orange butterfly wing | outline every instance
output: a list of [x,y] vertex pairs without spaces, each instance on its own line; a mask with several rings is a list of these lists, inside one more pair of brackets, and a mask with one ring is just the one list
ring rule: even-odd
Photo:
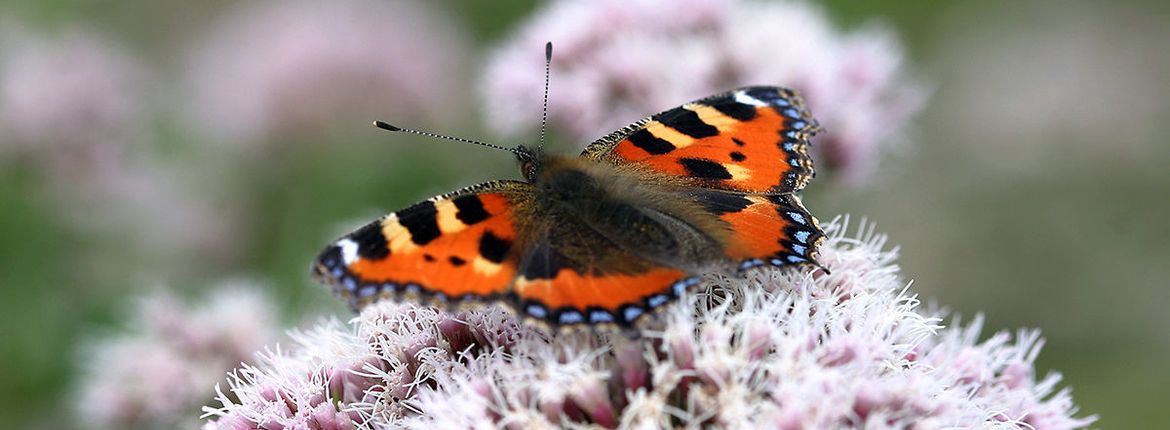
[[817,264],[818,250],[825,236],[816,219],[807,210],[795,194],[756,195],[727,193],[718,191],[700,190],[689,195],[728,225],[731,234],[724,251],[727,257],[739,263],[740,271],[766,264],[777,266],[801,264]]
[[313,274],[356,310],[381,297],[417,296],[448,301],[495,298],[505,294],[515,278],[517,263],[513,247],[517,234],[512,217],[513,200],[531,190],[527,183],[515,181],[497,181],[474,186],[427,200],[379,219],[334,242],[316,257]]
[[808,151],[809,139],[820,129],[795,91],[778,87],[745,87],[699,100],[657,114],[623,128],[592,143],[581,156],[617,164],[633,164],[643,166],[655,172],[686,178],[701,187],[735,192],[776,194],[797,191],[805,187],[814,174]]

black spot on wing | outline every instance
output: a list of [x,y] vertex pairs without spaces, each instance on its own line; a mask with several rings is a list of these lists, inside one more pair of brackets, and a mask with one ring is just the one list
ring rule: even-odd
[[702,179],[719,180],[733,179],[731,173],[722,165],[711,160],[694,158],[683,158],[678,161],[684,168],[690,176]]
[[733,140],[734,144],[741,147],[747,145],[743,141],[737,138],[733,137],[732,138],[732,142]]
[[709,191],[704,190],[693,193],[694,198],[706,209],[710,212],[718,216],[729,213],[735,213],[743,210],[752,204],[752,201],[741,195],[716,191]]
[[674,145],[667,141],[657,137],[645,129],[642,129],[629,135],[627,138],[632,144],[652,155],[660,155],[668,153],[676,149]]
[[702,121],[696,112],[680,107],[663,112],[654,116],[653,119],[684,134],[696,139],[715,136],[719,134],[718,129]]
[[482,201],[478,195],[472,194],[455,197],[452,201],[457,209],[456,217],[466,225],[472,225],[487,219],[491,216],[485,209]]
[[512,246],[512,241],[497,236],[488,229],[481,237],[479,243],[479,252],[482,257],[487,260],[497,264],[503,262]]
[[419,203],[397,213],[399,223],[410,232],[412,242],[418,245],[424,245],[439,237],[440,232],[437,220],[437,212],[434,203],[428,200]]
[[757,110],[755,106],[750,105],[737,102],[730,98],[710,103],[710,105],[721,113],[727,116],[740,121],[748,121],[754,119],[757,115]]
[[457,256],[449,256],[448,260],[452,266],[459,267],[464,265],[467,261]]
[[745,154],[742,153],[737,151],[730,152],[730,156],[733,161],[740,162],[744,161],[746,158]]
[[373,260],[380,260],[386,258],[390,253],[387,241],[382,232],[381,221],[375,221],[364,226],[351,234],[349,238],[358,244],[357,252],[360,257]]

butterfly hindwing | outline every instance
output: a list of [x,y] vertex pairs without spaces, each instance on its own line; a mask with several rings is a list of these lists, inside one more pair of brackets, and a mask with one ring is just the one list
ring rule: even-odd
[[776,266],[807,264],[816,264],[819,247],[825,236],[816,219],[804,206],[796,194],[753,195],[707,190],[696,190],[687,194],[726,224],[731,235],[724,246],[724,254],[738,265],[739,271],[766,264]]
[[700,187],[739,192],[775,194],[798,191],[804,187],[813,176],[812,162],[807,152],[809,139],[820,129],[795,91],[778,87],[745,87],[702,99],[653,115],[598,140],[585,149],[581,156],[617,164],[635,164],[659,173],[688,179]]
[[513,247],[517,234],[513,217],[513,201],[531,188],[527,183],[515,181],[496,181],[470,187],[427,200],[379,219],[334,242],[319,255],[314,264],[314,275],[329,286],[356,310],[380,297],[409,295],[453,301],[475,298],[493,298],[507,292],[516,275],[516,259]]
[[518,278],[514,293],[519,302],[518,308],[525,316],[541,320],[553,326],[594,325],[609,324],[627,328],[655,309],[676,299],[690,286],[697,283],[697,278],[691,277],[681,270],[668,268],[657,268],[636,274],[579,273],[565,270],[551,278],[530,279],[525,277]]
[[596,325],[612,325],[628,328],[651,311],[679,297],[687,287],[698,281],[682,270],[657,264],[637,255],[622,250],[612,243],[607,246],[595,246],[606,239],[593,230],[552,225],[551,232],[532,242],[521,257],[519,274],[512,291],[518,310],[525,316],[539,320],[553,326]]

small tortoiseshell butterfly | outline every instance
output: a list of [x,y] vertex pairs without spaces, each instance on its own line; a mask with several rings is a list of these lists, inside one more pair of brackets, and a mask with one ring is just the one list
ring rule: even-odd
[[[814,175],[807,147],[819,128],[797,94],[789,89],[759,86],[742,88],[698,100],[638,121],[590,144],[578,158],[543,153],[543,148],[514,147],[524,180],[496,180],[438,196],[383,217],[332,243],[316,259],[312,273],[356,310],[380,298],[406,298],[454,303],[478,299],[507,304],[525,318],[557,327],[608,324],[628,328],[652,310],[672,301],[698,282],[697,274],[714,271],[736,274],[757,266],[815,265],[824,233],[796,195]],[[383,129],[402,130],[382,123]]]

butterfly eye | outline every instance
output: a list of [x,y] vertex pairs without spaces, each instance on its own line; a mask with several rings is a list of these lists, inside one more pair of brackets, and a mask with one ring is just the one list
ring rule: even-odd
[[532,160],[525,160],[521,162],[521,172],[524,177],[530,180],[534,178],[536,173],[535,168],[535,162]]
[[534,181],[538,168],[537,159],[538,161],[538,155],[522,145],[517,147],[514,151],[520,164],[521,173],[529,182]]

